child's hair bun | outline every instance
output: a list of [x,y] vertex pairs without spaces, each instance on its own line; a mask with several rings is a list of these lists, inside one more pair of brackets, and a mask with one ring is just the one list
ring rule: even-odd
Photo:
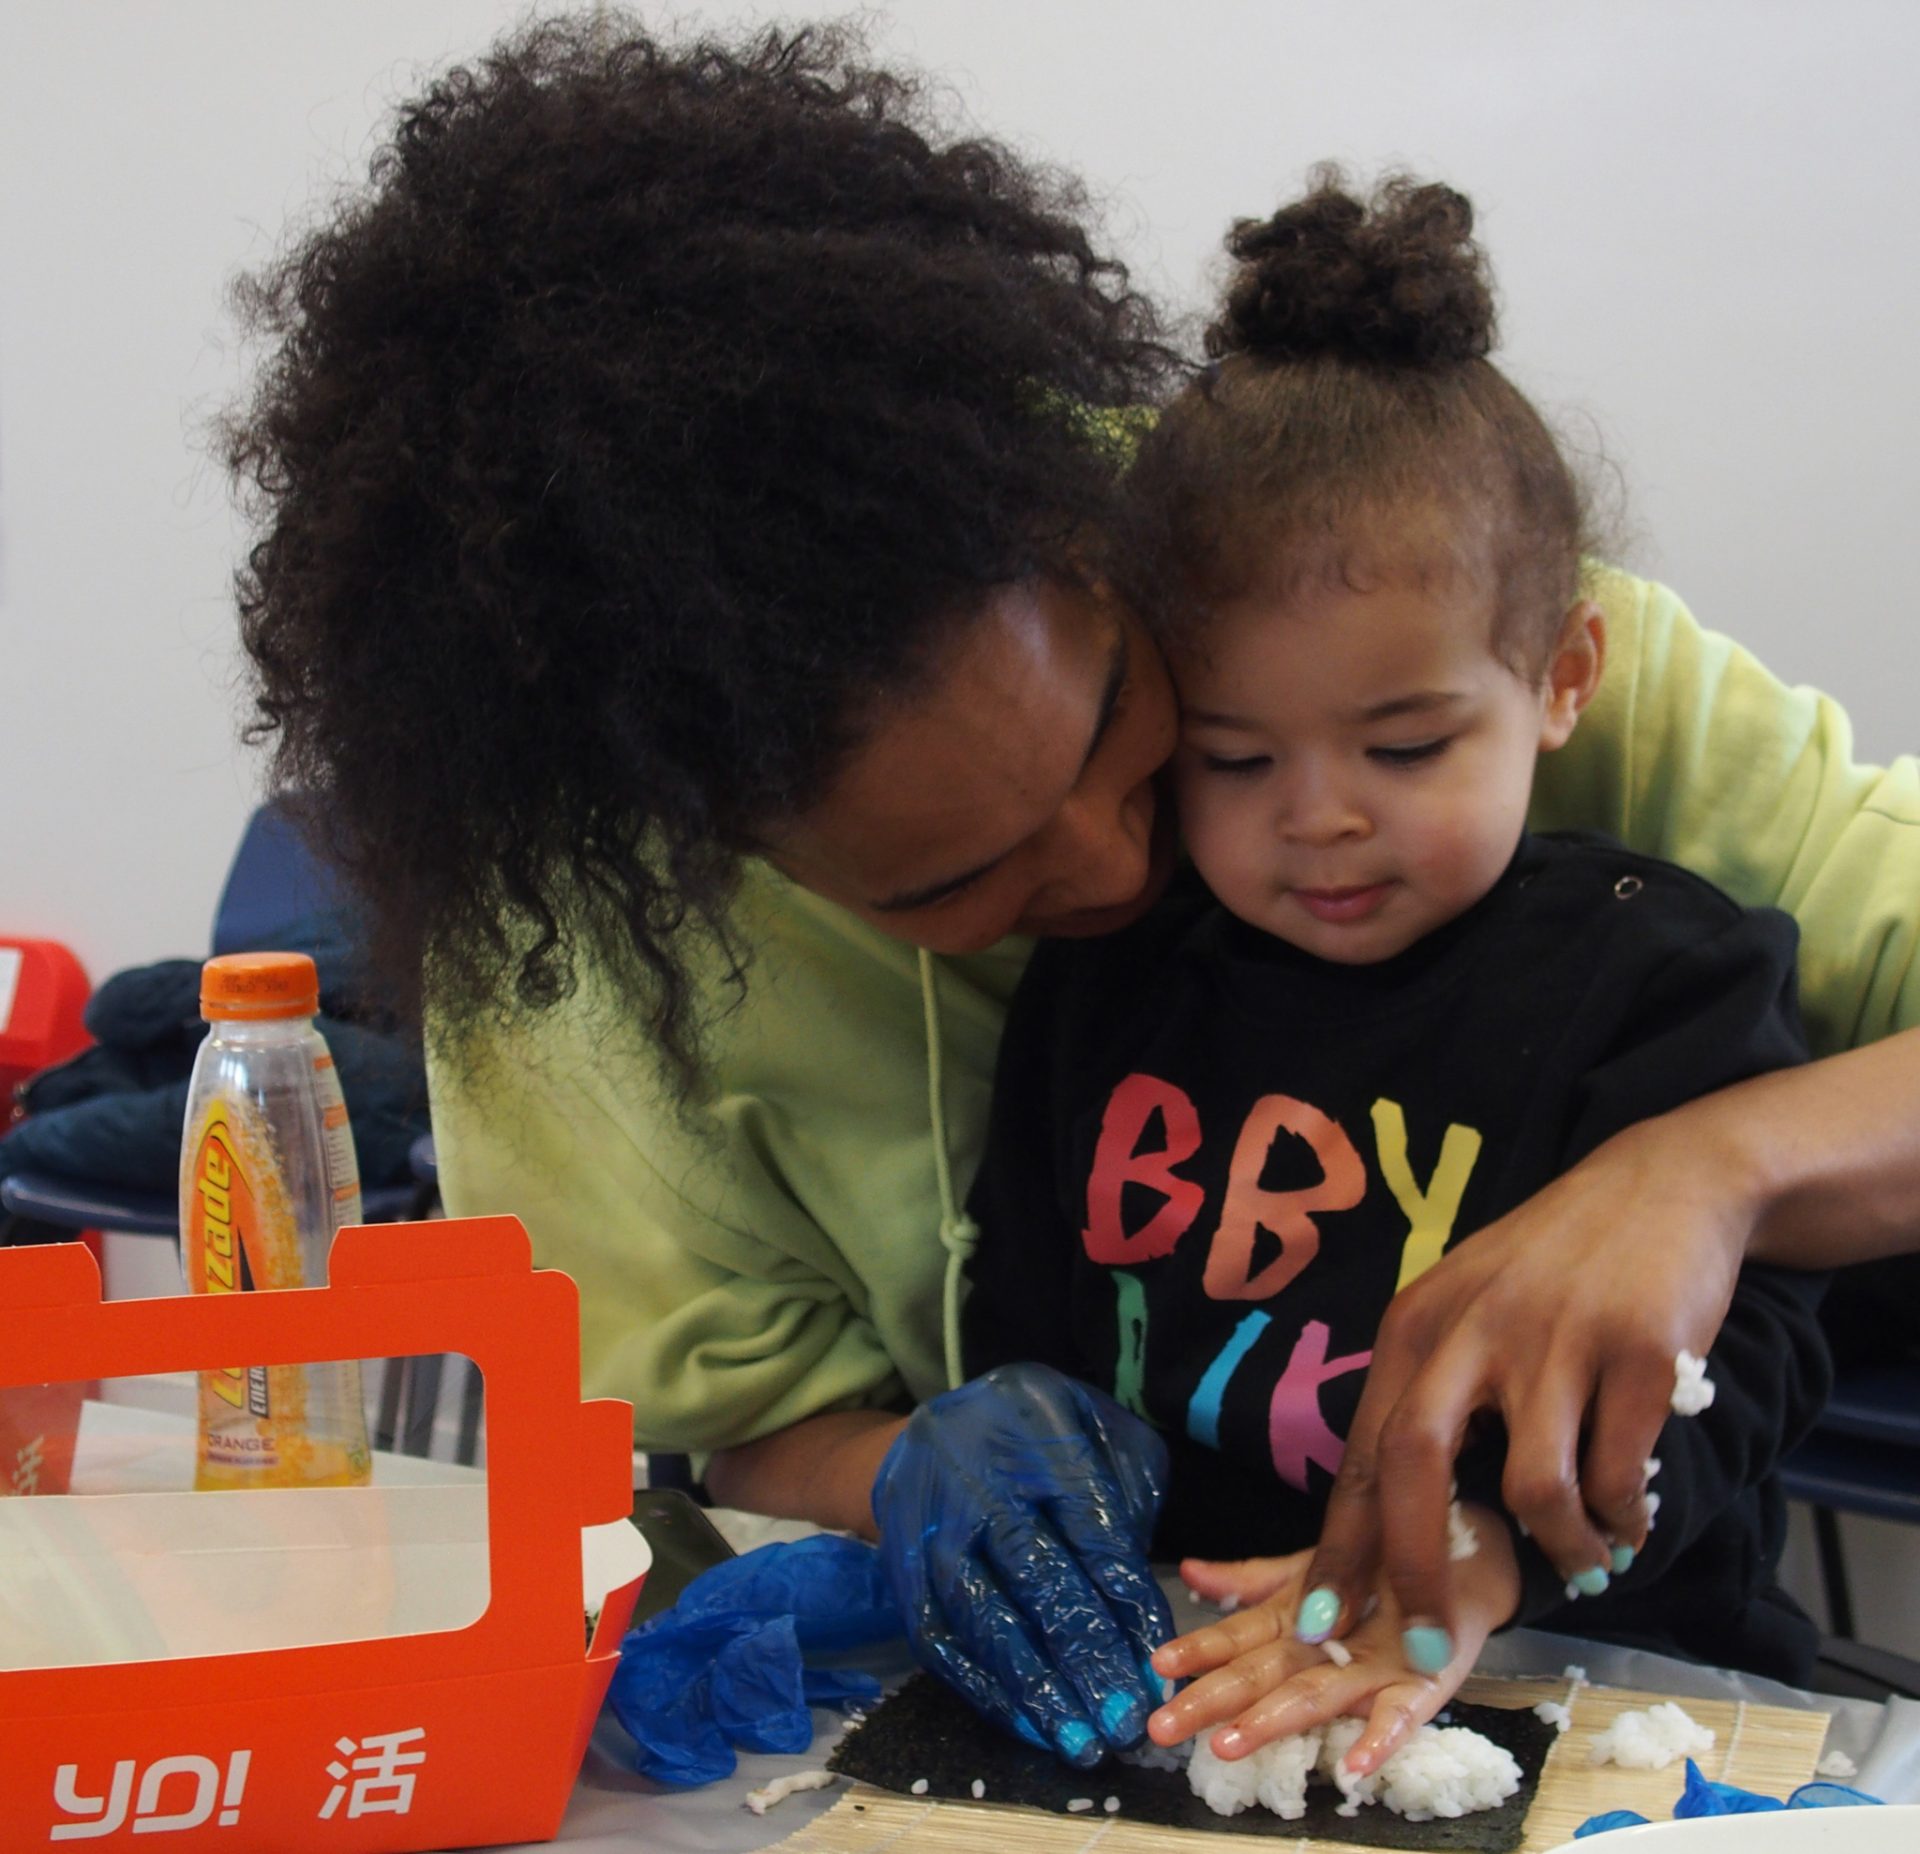
[[1264,220],[1240,220],[1226,242],[1236,266],[1221,319],[1206,332],[1207,353],[1216,358],[1242,352],[1279,361],[1325,356],[1374,365],[1442,366],[1484,357],[1494,343],[1495,314],[1491,288],[1479,249],[1472,240],[1473,212],[1468,199],[1451,188],[1395,174],[1381,181],[1369,200],[1354,196],[1340,168],[1323,165],[1310,176],[1310,193]]

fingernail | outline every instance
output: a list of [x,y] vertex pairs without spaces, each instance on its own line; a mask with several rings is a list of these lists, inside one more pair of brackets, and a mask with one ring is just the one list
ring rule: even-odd
[[1102,1735],[1111,1741],[1123,1735],[1121,1728],[1131,1720],[1137,1709],[1133,1696],[1116,1689],[1105,1696],[1100,1705],[1099,1720]]
[[1229,1728],[1215,1736],[1212,1742],[1214,1751],[1223,1758],[1230,1758],[1240,1755],[1246,1743],[1243,1734],[1235,1728]]
[[1147,1691],[1150,1697],[1156,1696],[1163,1703],[1172,1697],[1176,1687],[1174,1679],[1161,1675],[1149,1658],[1141,1663]]
[[1636,1552],[1632,1546],[1615,1544],[1612,1548],[1610,1558],[1612,1573],[1617,1576],[1627,1571],[1635,1560]]
[[1570,1581],[1570,1587],[1580,1595],[1596,1597],[1604,1593],[1608,1587],[1610,1580],[1608,1572],[1604,1567],[1594,1566],[1577,1573]]
[[1074,1720],[1066,1723],[1059,1730],[1057,1741],[1059,1752],[1069,1761],[1078,1761],[1095,1742],[1095,1734],[1091,1727],[1080,1721]]
[[1296,1640],[1315,1646],[1327,1639],[1339,1618],[1340,1604],[1338,1595],[1332,1588],[1323,1586],[1312,1590],[1302,1602],[1296,1622]]
[[1430,1674],[1441,1672],[1452,1660],[1453,1650],[1449,1634],[1445,1629],[1431,1625],[1417,1625],[1405,1629],[1402,1636],[1403,1652],[1409,1665],[1417,1671]]

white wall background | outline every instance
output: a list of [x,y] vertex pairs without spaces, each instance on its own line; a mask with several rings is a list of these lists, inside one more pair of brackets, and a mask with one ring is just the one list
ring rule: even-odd
[[[1920,8],[1902,0],[1363,0],[1051,0],[890,0],[871,15],[878,50],[943,72],[979,124],[1090,178],[1121,248],[1167,299],[1196,307],[1225,222],[1272,206],[1317,158],[1406,163],[1472,194],[1505,291],[1508,366],[1548,409],[1590,417],[1629,484],[1633,565],[1658,573],[1790,679],[1820,682],[1851,705],[1867,756],[1913,747],[1908,538],[1920,499],[1920,363],[1912,345],[1920,282]],[[256,0],[6,0],[0,11],[0,929],[65,938],[94,972],[203,949],[222,871],[256,787],[256,766],[233,740],[239,703],[227,583],[239,541],[199,430],[241,377],[221,306],[227,276],[268,253],[286,220],[360,172],[384,108],[425,68],[475,50],[522,9],[503,0],[345,0],[265,7]],[[1861,1591],[1910,1647],[1920,1646],[1920,1597],[1889,1533],[1874,1540]],[[712,4],[687,16],[725,22],[780,15]]]
[[[1505,291],[1508,365],[1545,404],[1598,431],[1629,484],[1630,562],[1663,576],[1791,679],[1819,681],[1851,704],[1866,753],[1881,758],[1914,745],[1905,668],[1906,518],[1920,502],[1920,367],[1910,343],[1919,285],[1920,9],[1899,0],[1843,0],[1817,11],[1792,0],[1414,0],[1183,0],[1177,7],[1110,0],[894,0],[871,15],[878,49],[939,71],[981,124],[1090,177],[1121,247],[1169,300],[1196,307],[1225,222],[1276,203],[1324,155],[1370,170],[1395,160],[1452,180],[1475,197]],[[360,173],[383,110],[422,70],[478,48],[521,8],[504,0],[346,0],[268,7],[246,0],[9,0],[0,13],[0,926],[66,938],[97,976],[152,957],[201,951],[225,861],[256,786],[256,764],[233,740],[238,702],[227,582],[239,540],[199,431],[242,376],[222,304],[227,277],[268,254],[286,221]],[[708,21],[772,16],[708,3]]]

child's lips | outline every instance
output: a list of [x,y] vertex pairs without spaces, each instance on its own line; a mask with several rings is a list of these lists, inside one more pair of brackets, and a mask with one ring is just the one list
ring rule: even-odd
[[1368,918],[1384,904],[1391,887],[1390,883],[1381,882],[1363,886],[1319,889],[1297,888],[1292,890],[1293,898],[1315,919],[1331,924],[1346,924]]

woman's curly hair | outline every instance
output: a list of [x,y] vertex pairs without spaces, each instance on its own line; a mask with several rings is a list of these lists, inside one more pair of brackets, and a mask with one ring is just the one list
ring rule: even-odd
[[253,396],[226,420],[222,444],[256,531],[237,590],[256,706],[248,737],[272,742],[274,785],[304,797],[328,847],[368,901],[372,964],[402,1006],[456,1032],[503,1008],[548,1006],[571,992],[580,958],[608,961],[682,1086],[697,1078],[701,989],[689,974],[695,946],[715,944],[737,988],[743,967],[726,922],[741,856],[821,796],[883,701],[908,689],[995,587],[1076,567],[1111,518],[1117,464],[1090,411],[1151,401],[1173,366],[1150,306],[1088,238],[1079,191],[987,141],[944,136],[918,83],[865,65],[859,41],[838,29],[670,44],[606,13],[525,27],[403,106],[364,188],[236,294],[242,319],[268,350]]
[[1171,407],[1143,446],[1131,478],[1118,580],[1175,649],[1200,642],[1209,609],[1257,587],[1281,594],[1302,574],[1351,571],[1354,552],[1394,546],[1397,520],[1418,507],[1443,511],[1461,549],[1490,570],[1496,599],[1494,644],[1519,668],[1536,670],[1558,632],[1594,538],[1588,498],[1539,412],[1488,358],[1497,338],[1494,290],[1469,201],[1453,188],[1394,173],[1362,196],[1333,164],[1314,169],[1307,193],[1264,219],[1236,222],[1225,244],[1232,263],[1219,315],[1204,336],[1211,366]]

